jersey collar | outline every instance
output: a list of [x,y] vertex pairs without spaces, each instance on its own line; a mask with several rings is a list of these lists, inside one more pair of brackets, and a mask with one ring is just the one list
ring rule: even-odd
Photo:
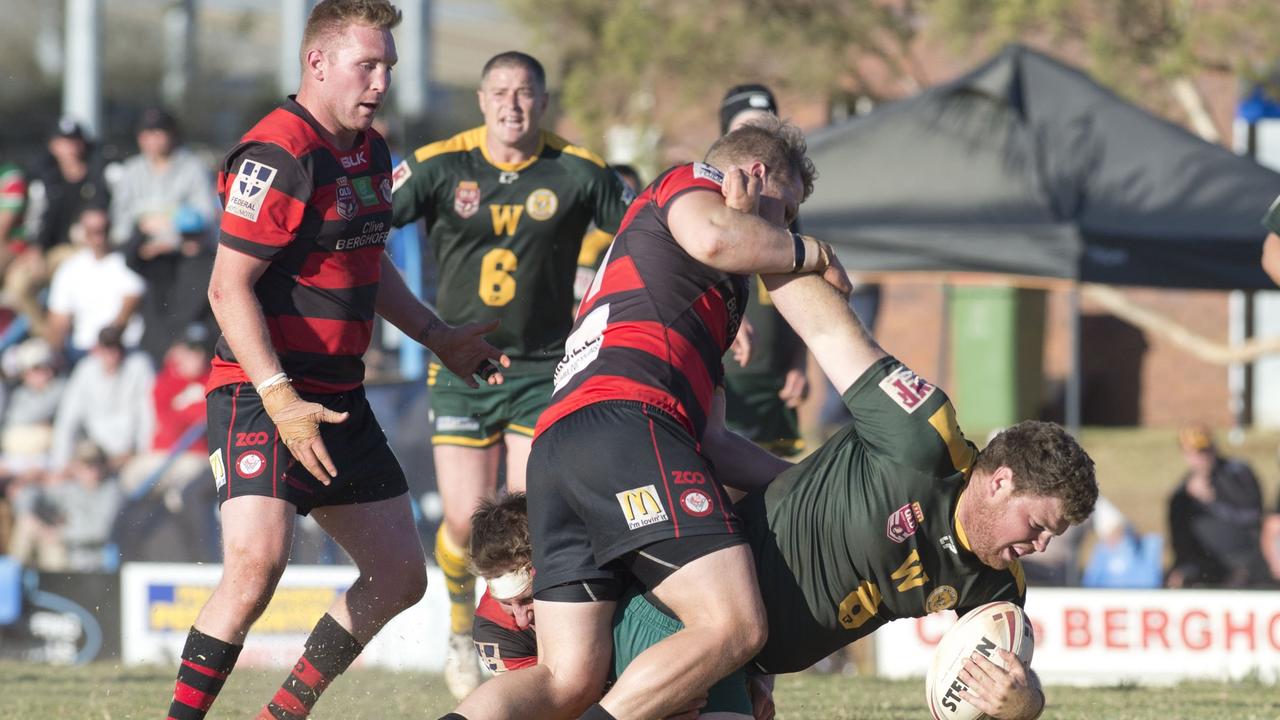
[[535,152],[527,159],[518,163],[504,163],[496,161],[490,154],[487,147],[487,126],[481,126],[479,147],[484,158],[487,162],[500,170],[508,172],[519,172],[529,167],[539,159],[546,146],[546,131],[539,129],[539,141]]

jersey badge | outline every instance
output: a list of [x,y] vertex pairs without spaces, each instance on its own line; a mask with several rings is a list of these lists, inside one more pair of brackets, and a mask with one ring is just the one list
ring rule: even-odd
[[368,176],[362,176],[354,178],[353,183],[361,204],[367,207],[375,207],[378,203],[378,198],[373,188],[372,179]]
[[953,554],[958,555],[958,551],[954,541],[951,535],[945,535],[940,538],[939,543],[942,547],[948,550]]
[[501,655],[498,643],[487,643],[475,642],[476,647],[481,661],[489,670],[492,674],[500,674],[507,671],[507,669]]
[[903,506],[889,516],[886,526],[886,536],[895,543],[903,543],[917,531],[919,524],[924,518],[918,502],[912,502]]
[[220,447],[214,453],[210,454],[209,459],[216,486],[219,491],[226,485],[226,469],[223,461],[222,450]]
[[954,608],[958,600],[958,593],[954,587],[947,585],[942,585],[933,590],[926,599],[925,608],[926,613],[930,614]]
[[407,160],[402,160],[395,168],[392,175],[392,184],[391,188],[392,192],[398,191],[411,176],[412,172]]
[[348,179],[344,175],[337,178],[335,209],[338,215],[345,220],[350,220],[356,215],[357,209],[355,197],[355,193]]
[[251,222],[256,222],[277,172],[275,168],[246,158],[241,165],[235,181],[228,196],[225,211]]
[[246,479],[250,479],[259,476],[265,467],[265,458],[261,452],[255,450],[246,452],[240,455],[236,463],[237,474]]
[[693,163],[693,177],[696,179],[704,179],[709,180],[718,184],[722,184],[724,176],[722,172],[713,166],[700,162]]
[[464,219],[468,219],[476,214],[480,206],[480,190],[478,182],[472,181],[459,181],[455,190],[454,209],[458,216]]
[[539,188],[529,195],[526,201],[526,211],[531,218],[538,221],[545,221],[554,216],[558,206],[558,198],[552,190],[545,188]]
[[633,530],[669,520],[668,515],[657,493],[654,485],[652,484],[616,493],[616,496],[629,529]]
[[904,365],[900,365],[881,381],[879,386],[892,400],[908,413],[912,413],[926,401],[935,391],[936,387],[918,376]]
[[393,203],[393,187],[391,179],[384,176],[379,183],[379,191],[384,202],[389,205]]
[[513,184],[518,180],[520,176],[518,172],[510,171],[504,171],[500,173],[498,180],[500,184],[507,185]]
[[680,500],[681,505],[687,513],[695,517],[704,517],[710,514],[713,508],[713,504],[711,499],[707,494],[700,490],[696,489],[689,489],[682,494]]

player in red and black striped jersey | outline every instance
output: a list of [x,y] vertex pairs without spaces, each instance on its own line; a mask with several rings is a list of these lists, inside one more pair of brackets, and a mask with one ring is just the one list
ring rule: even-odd
[[422,597],[426,585],[425,562],[408,499],[405,479],[363,394],[363,361],[375,312],[432,349],[448,365],[468,378],[486,362],[507,360],[481,337],[491,325],[449,327],[412,295],[383,251],[391,220],[391,166],[386,144],[370,126],[375,112],[385,97],[396,55],[390,29],[399,22],[399,11],[386,0],[325,0],[314,8],[304,31],[302,85],[296,97],[262,119],[227,156],[218,180],[225,210],[208,296],[222,331],[208,399],[210,458],[221,501],[224,556],[223,577],[191,627],[168,716],[175,720],[203,719],[235,662],[249,628],[266,607],[288,559],[295,514],[311,514],[357,563],[361,579],[336,599],[307,640],[304,654],[259,718],[305,718],[321,693],[387,621]]
[[[705,162],[679,167],[661,176],[630,206],[605,261],[582,302],[554,380],[552,403],[539,419],[527,472],[541,664],[506,674],[480,687],[457,710],[467,717],[571,716],[586,710],[586,718],[664,717],[751,657],[765,640],[764,614],[750,559],[718,478],[727,468],[713,467],[699,450],[712,400],[724,374],[720,358],[735,335],[748,294],[746,272],[822,272],[834,284],[847,288],[847,279],[824,245],[785,229],[812,187],[813,172],[799,130],[778,122],[744,127],[715,143]],[[610,621],[623,578],[631,576],[675,612],[686,628],[637,657],[604,698],[594,706],[608,667]],[[783,462],[740,437],[736,462],[769,465]],[[725,195],[759,197],[759,214],[741,213],[726,205]]]

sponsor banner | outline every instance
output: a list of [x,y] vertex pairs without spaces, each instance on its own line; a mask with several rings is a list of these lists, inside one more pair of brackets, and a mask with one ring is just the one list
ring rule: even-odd
[[[121,618],[124,662],[132,664],[143,663],[176,664],[190,627],[221,576],[221,565],[127,563],[121,573]],[[305,638],[336,597],[358,577],[354,566],[296,566],[287,567],[269,606],[251,630],[237,666],[289,668],[301,654]],[[355,665],[440,672],[443,668],[449,628],[449,604],[443,575],[437,568],[428,568],[429,585],[424,599],[392,620],[367,646]],[[483,583],[477,583],[477,598],[483,591]]]
[[[1118,683],[1165,684],[1184,680],[1237,679],[1253,676],[1270,683],[1280,682],[1280,592],[1244,591],[1099,590],[1032,588],[1027,595],[1026,610],[1035,630],[1034,668],[1046,684],[1113,685]],[[917,619],[896,620],[875,632],[877,673],[885,678],[925,676],[938,640],[954,622],[955,614],[947,611]]]

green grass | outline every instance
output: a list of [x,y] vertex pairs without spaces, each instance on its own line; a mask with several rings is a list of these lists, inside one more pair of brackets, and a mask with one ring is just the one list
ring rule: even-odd
[[[124,667],[104,663],[72,668],[2,662],[0,666],[0,720],[43,718],[109,720],[162,717],[172,690],[174,667]],[[1043,718],[1069,720],[1256,720],[1280,718],[1280,687],[1245,682],[1237,683],[1190,683],[1173,687],[1049,688],[1050,707]],[[775,695],[779,720],[888,720],[928,718],[923,702],[922,681],[879,681],[875,679],[806,673],[779,678]],[[313,716],[316,720],[404,718],[435,718],[453,707],[439,676],[422,673],[396,673],[364,669],[349,672],[328,690]],[[209,717],[213,718],[251,718],[276,689],[285,672],[243,669],[233,674]]]

